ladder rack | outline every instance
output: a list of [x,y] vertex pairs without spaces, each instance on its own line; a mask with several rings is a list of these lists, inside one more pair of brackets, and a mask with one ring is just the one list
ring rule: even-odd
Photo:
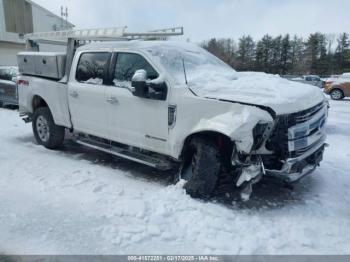
[[168,37],[173,36],[184,35],[183,27],[176,27],[161,29],[145,32],[126,32],[127,27],[125,25],[124,27],[104,28],[91,29],[71,30],[33,33],[24,35],[24,39],[26,40],[26,51],[39,51],[39,47],[38,43],[61,45],[66,46],[66,57],[65,76],[59,81],[63,83],[67,83],[69,79],[69,74],[76,49],[80,46],[92,41],[109,41],[113,40],[120,41],[124,41],[140,39],[145,40],[167,40]]
[[124,27],[102,28],[91,29],[71,30],[60,31],[42,32],[27,34],[24,37],[25,40],[37,41],[38,40],[44,40],[67,41],[68,39],[94,41],[119,40],[146,39],[162,39],[164,40],[171,36],[176,36],[183,35],[183,27],[177,27],[154,30],[146,32],[126,32],[127,27],[125,25]]

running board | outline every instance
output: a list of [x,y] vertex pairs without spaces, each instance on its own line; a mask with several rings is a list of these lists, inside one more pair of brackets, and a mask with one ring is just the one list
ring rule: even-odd
[[171,162],[166,160],[160,159],[140,153],[134,152],[130,150],[119,147],[101,142],[96,141],[86,138],[81,139],[74,140],[76,143],[95,149],[101,151],[126,159],[139,163],[164,171],[172,168]]

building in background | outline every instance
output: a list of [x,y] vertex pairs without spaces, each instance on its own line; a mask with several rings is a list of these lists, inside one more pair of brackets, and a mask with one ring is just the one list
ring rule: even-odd
[[73,29],[74,25],[42,7],[30,0],[0,0],[0,66],[5,65],[17,65],[17,53],[25,49],[25,41],[23,40],[23,36],[28,33],[37,32],[41,32]]

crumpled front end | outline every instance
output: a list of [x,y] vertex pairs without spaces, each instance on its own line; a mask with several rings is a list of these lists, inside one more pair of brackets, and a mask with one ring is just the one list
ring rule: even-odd
[[275,126],[271,136],[266,142],[266,149],[275,153],[271,154],[262,155],[262,162],[265,174],[282,179],[286,182],[294,182],[313,171],[318,166],[322,159],[325,146],[326,134],[326,124],[328,113],[328,104],[324,101],[311,108],[295,113],[287,115],[278,116],[276,120]]
[[237,178],[236,186],[242,188],[242,199],[246,198],[251,192],[251,185],[259,181],[262,176],[270,176],[281,180],[287,183],[291,183],[296,181],[313,171],[321,162],[326,144],[326,124],[328,113],[328,103],[324,101],[306,110],[295,113],[277,116],[273,123],[258,123],[253,130],[254,143],[250,154],[243,154],[234,150],[232,157],[232,166],[240,168],[241,172]]

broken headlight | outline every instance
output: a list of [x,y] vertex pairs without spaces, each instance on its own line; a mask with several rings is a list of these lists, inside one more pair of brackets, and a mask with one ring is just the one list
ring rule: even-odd
[[273,122],[271,122],[265,123],[267,122],[261,123],[259,122],[253,129],[253,137],[254,141],[253,148],[251,149],[255,150],[259,149],[262,145],[264,141],[268,138],[272,130],[273,124]]

